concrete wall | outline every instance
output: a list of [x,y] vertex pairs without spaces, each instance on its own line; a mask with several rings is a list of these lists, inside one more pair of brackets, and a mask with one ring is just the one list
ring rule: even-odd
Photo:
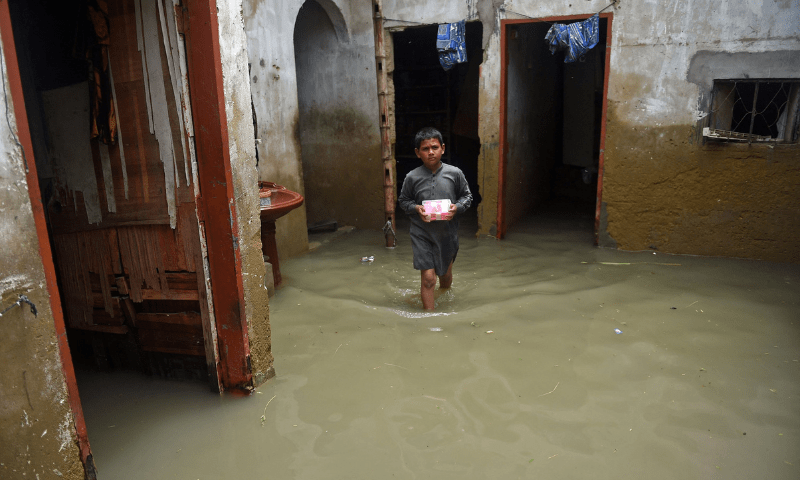
[[[381,160],[371,2],[367,0],[349,2],[326,0],[318,1],[330,21],[311,31],[308,25],[300,31],[304,48],[301,53],[302,65],[296,66],[296,54],[293,42],[296,22],[303,0],[244,0],[244,10],[250,66],[250,79],[258,131],[259,179],[278,183],[306,195],[306,205],[277,221],[278,249],[282,257],[295,255],[307,249],[307,219],[312,222],[331,218],[363,228],[380,228],[383,208]],[[302,103],[298,102],[298,87],[303,93]],[[317,8],[315,19],[324,20]],[[331,25],[336,37],[331,35]]]
[[[31,205],[25,171],[25,162],[33,162],[32,158],[24,158],[16,140],[16,126],[10,97],[5,96],[0,99],[0,111],[6,112],[6,117],[0,123],[0,248],[4,252],[0,257],[0,312],[12,304],[22,295],[26,295],[36,306],[39,315],[34,316],[27,305],[11,309],[0,318],[0,364],[3,372],[0,380],[0,478],[55,478],[80,479],[84,477],[60,354]],[[2,82],[6,82],[4,58]],[[6,83],[3,91],[8,93],[9,87]]]
[[[800,156],[797,145],[759,146],[718,145],[698,142],[697,122],[706,116],[713,78],[800,78],[800,25],[794,12],[800,10],[800,0],[749,1],[701,0],[693,2],[623,1],[605,11],[613,13],[608,104],[608,131],[606,139],[601,238],[604,244],[634,250],[653,248],[663,252],[736,256],[800,262]],[[608,5],[609,0],[572,1],[507,0],[501,10],[499,1],[435,4],[414,0],[389,0],[384,3],[384,17],[398,20],[389,23],[392,28],[418,23],[445,23],[476,16],[484,26],[484,57],[481,70],[479,179],[484,200],[478,209],[480,233],[493,233],[496,226],[500,77],[500,20],[594,14]]]
[[334,22],[339,21],[314,0],[308,0],[304,5],[298,18],[294,33],[295,53],[298,81],[299,125],[308,224],[334,219],[340,224],[375,229],[380,228],[383,222],[382,169],[375,66],[374,35],[371,20],[368,14],[371,3],[362,1],[359,7],[364,21],[350,34],[340,25],[338,34]]
[[220,50],[226,111],[233,184],[238,218],[238,245],[241,261],[244,292],[245,313],[248,323],[248,337],[254,382],[256,386],[274,374],[268,304],[268,294],[265,281],[266,271],[261,250],[258,186],[258,173],[255,162],[255,143],[252,125],[251,97],[247,72],[247,43],[242,15],[242,0],[217,0]]

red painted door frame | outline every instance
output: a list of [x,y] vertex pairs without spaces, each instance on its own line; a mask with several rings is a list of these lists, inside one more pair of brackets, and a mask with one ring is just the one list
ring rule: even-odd
[[239,248],[238,221],[232,176],[219,39],[219,29],[216,0],[184,0],[184,24],[188,74],[194,127],[200,194],[196,199],[198,220],[206,235],[211,287],[220,359],[220,381],[226,390],[249,391],[252,387],[252,378],[247,323],[244,306],[244,293],[241,252]]
[[[244,311],[244,293],[238,237],[238,220],[234,199],[223,87],[216,0],[187,0],[186,31],[187,59],[197,152],[199,181],[201,194],[196,199],[199,221],[206,227],[209,263],[216,321],[221,368],[221,382],[225,389],[250,391],[252,380],[247,324]],[[17,135],[26,165],[26,179],[54,323],[62,368],[65,378],[81,458],[87,479],[96,478],[95,469],[66,333],[65,323],[41,196],[24,98],[8,2],[0,0],[0,31],[10,94],[17,127]]]
[[26,167],[26,178],[44,274],[55,326],[55,333],[58,344],[60,360],[68,394],[68,400],[73,416],[80,456],[84,469],[86,478],[91,479],[97,478],[91,451],[71,355],[67,339],[64,318],[56,274],[40,191],[38,176],[28,121],[8,2],[4,0],[0,0],[0,30],[9,88],[17,129],[17,136]]
[[[501,20],[501,42],[500,46],[501,54],[500,111],[500,128],[498,182],[497,235],[498,240],[504,238],[507,228],[505,220],[505,191],[504,187],[507,162],[507,123],[508,101],[507,89],[508,83],[508,55],[507,34],[509,25],[540,22],[563,22],[581,20],[591,17],[591,15],[572,15],[566,16],[545,17],[538,19],[519,19]],[[599,17],[607,19],[606,43],[602,108],[598,176],[594,230],[594,244],[597,245],[599,241],[599,229],[602,199],[605,139],[606,135],[608,80],[609,79],[613,13],[602,13]]]

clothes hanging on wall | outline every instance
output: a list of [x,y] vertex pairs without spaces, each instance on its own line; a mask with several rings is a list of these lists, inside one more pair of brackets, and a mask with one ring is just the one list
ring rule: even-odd
[[86,37],[85,56],[90,66],[91,106],[91,138],[96,138],[103,143],[109,145],[116,143],[117,135],[116,115],[114,108],[111,83],[109,73],[108,50],[110,43],[108,9],[106,0],[93,0],[88,3],[87,10],[90,31]]
[[465,63],[467,60],[465,37],[465,27],[466,19],[455,23],[445,24],[438,25],[438,29],[436,45],[438,50],[440,63],[445,71],[450,70],[456,63]]
[[566,25],[564,24],[554,23],[548,31],[545,37],[550,46],[550,50],[552,54],[561,49],[566,50],[565,63],[575,62],[589,50],[597,45],[599,38],[599,15],[596,14],[586,20]]

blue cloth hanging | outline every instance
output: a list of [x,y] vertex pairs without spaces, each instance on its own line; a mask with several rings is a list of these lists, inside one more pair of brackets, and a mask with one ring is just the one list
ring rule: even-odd
[[574,62],[584,55],[587,51],[596,46],[599,41],[599,15],[596,14],[586,20],[566,25],[557,23],[553,24],[546,34],[545,39],[550,45],[551,54],[555,54],[557,50],[562,49],[567,50],[564,62],[569,63]]
[[456,63],[463,63],[467,61],[465,38],[465,25],[466,21],[463,20],[459,22],[439,25],[438,29],[436,45],[438,50],[440,63],[445,71],[450,70]]

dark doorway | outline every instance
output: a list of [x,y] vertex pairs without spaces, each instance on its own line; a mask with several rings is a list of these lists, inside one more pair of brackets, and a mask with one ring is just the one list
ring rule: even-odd
[[[590,230],[596,211],[602,142],[603,111],[606,73],[606,45],[608,18],[600,18],[599,43],[576,62],[565,63],[563,50],[551,55],[545,37],[554,20],[512,23],[505,24],[505,113],[501,130],[504,140],[500,207],[498,213],[499,230],[501,237],[507,228],[525,216],[549,208],[572,214]],[[561,23],[583,20],[572,18]]]
[[[178,94],[180,66],[172,56],[177,47],[173,11],[160,2],[145,5],[140,14],[133,0],[92,3],[81,1],[15,1],[9,4],[35,161],[73,363],[78,367],[106,370],[134,369],[171,378],[206,379],[214,390],[220,389],[207,295],[193,184],[198,180],[191,174],[187,132],[181,106],[182,99],[188,103],[188,91]],[[142,65],[145,57],[136,47],[142,37],[151,49],[149,86]],[[137,32],[137,20],[145,23]]]
[[483,59],[482,40],[482,24],[478,22],[468,22],[466,28],[467,62],[456,65],[446,72],[440,64],[436,47],[437,25],[432,25],[393,33],[395,68],[393,74],[395,93],[395,118],[396,138],[395,151],[398,191],[409,172],[421,164],[414,152],[414,136],[422,127],[433,126],[442,132],[446,147],[442,161],[458,167],[464,172],[474,199],[472,213],[481,199],[478,183],[478,158],[480,151],[480,139],[478,133],[478,102],[480,65]]

